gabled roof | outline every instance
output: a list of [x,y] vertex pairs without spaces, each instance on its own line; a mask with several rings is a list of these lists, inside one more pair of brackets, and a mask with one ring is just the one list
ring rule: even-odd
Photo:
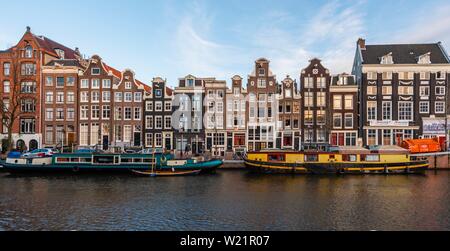
[[[105,63],[103,63],[104,66],[107,71],[111,71],[112,74],[116,77],[120,79],[122,79],[122,72],[110,66]],[[151,91],[151,87],[137,79],[135,79],[136,84],[143,87],[145,91],[150,93]]]
[[366,45],[365,49],[362,49],[361,51],[363,59],[363,64],[380,64],[380,58],[388,54],[392,53],[394,64],[417,64],[418,60],[418,57],[431,52],[431,64],[443,64],[450,63],[443,51],[440,43],[434,43],[432,44],[401,44],[379,45]]
[[32,34],[35,39],[41,48],[43,49],[50,54],[57,56],[56,49],[58,49],[63,50],[65,55],[64,56],[65,59],[77,59],[78,54],[76,51],[69,48],[44,36],[39,36]]

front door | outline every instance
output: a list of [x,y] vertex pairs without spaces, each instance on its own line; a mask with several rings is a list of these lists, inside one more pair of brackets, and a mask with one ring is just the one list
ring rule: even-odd
[[141,133],[139,132],[135,132],[134,135],[134,146],[137,147],[141,146]]
[[109,146],[109,137],[108,135],[104,135],[102,139],[102,147],[104,151],[108,150]]

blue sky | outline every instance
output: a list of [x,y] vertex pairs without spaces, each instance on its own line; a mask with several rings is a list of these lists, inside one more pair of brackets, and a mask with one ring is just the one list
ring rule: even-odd
[[[68,1],[45,0],[35,1],[6,1],[1,4],[3,10],[0,16],[0,50],[16,43],[29,24],[35,34],[44,35],[72,48],[77,47],[87,56],[98,54],[109,64],[121,70],[127,68],[133,69],[140,80],[149,83],[156,75],[168,79],[169,85],[175,86],[178,78],[191,74],[201,77],[215,77],[229,81],[235,73],[245,78],[252,71],[254,60],[264,56],[271,61],[272,69],[280,82],[287,74],[298,80],[301,69],[307,66],[309,58],[319,57],[332,73],[350,72],[358,37],[367,38],[367,44],[433,42],[442,41],[450,52],[450,2],[446,0],[423,1],[417,0],[357,0],[353,1],[247,0],[167,0],[163,1],[155,0],[102,0],[90,1],[86,0]],[[21,18],[16,16],[25,11],[28,16]]]

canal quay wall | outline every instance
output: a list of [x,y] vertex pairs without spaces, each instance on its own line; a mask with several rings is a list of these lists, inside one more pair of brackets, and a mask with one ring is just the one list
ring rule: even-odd
[[421,158],[424,158],[428,160],[430,169],[443,169],[450,170],[450,152],[442,152],[438,153],[434,153],[414,154],[410,156]]

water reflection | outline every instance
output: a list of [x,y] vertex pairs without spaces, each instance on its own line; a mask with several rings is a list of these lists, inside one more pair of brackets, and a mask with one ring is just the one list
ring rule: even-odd
[[450,172],[429,173],[425,176],[270,176],[253,175],[237,171],[224,171],[212,176],[183,177],[150,179],[130,176],[65,176],[43,177],[17,177],[0,174],[0,230],[450,230]]

